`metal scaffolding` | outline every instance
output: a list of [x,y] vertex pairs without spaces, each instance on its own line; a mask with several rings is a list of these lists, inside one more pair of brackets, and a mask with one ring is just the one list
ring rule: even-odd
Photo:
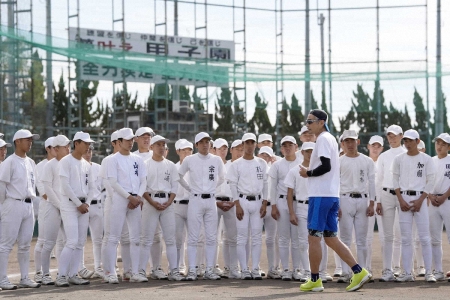
[[284,68],[283,37],[283,0],[275,0],[275,28],[276,40],[275,44],[276,60],[276,70],[277,78],[275,83],[276,87],[276,117],[275,132],[276,136],[275,143],[278,155],[279,153],[279,149],[278,145],[282,138],[281,133],[282,124],[281,124],[284,99],[284,81],[278,79],[283,77]]

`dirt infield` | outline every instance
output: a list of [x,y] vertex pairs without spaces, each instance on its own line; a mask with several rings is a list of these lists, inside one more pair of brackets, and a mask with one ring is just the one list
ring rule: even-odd
[[[121,283],[117,285],[104,284],[98,279],[92,280],[89,286],[72,286],[68,288],[58,288],[54,286],[45,286],[38,289],[21,289],[14,291],[0,291],[0,299],[6,299],[20,297],[20,299],[97,299],[135,299],[152,298],[168,300],[173,299],[212,299],[216,300],[223,299],[282,299],[295,297],[301,299],[350,299],[447,299],[450,294],[450,283],[446,281],[432,284],[424,282],[423,278],[417,278],[415,283],[384,283],[378,282],[382,269],[380,248],[377,234],[375,232],[374,245],[373,270],[376,282],[367,284],[359,291],[352,293],[345,292],[346,284],[331,282],[325,284],[325,291],[321,293],[300,293],[298,282],[285,282],[278,280],[247,281],[223,279],[219,281],[212,281],[200,280],[196,282],[175,282],[151,280],[147,283]],[[20,279],[15,248],[10,258],[9,277],[11,282],[17,283]],[[450,270],[450,246],[447,242],[447,236],[443,233],[444,265],[444,272]],[[92,269],[92,250],[90,238],[88,240],[86,259],[87,267]],[[329,252],[328,268],[330,273],[334,271],[334,256]],[[265,246],[263,250],[261,267],[267,270]],[[52,277],[56,276],[56,259],[51,259]],[[30,277],[34,276],[34,261],[32,260],[30,266]],[[165,259],[162,266],[167,267]],[[32,249],[34,249],[34,239]]]

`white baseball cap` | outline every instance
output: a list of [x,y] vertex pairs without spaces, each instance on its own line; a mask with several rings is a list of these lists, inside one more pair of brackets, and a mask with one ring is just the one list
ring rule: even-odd
[[341,134],[340,140],[343,141],[348,138],[350,138],[356,140],[358,139],[358,135],[355,130],[345,130],[342,135]]
[[299,136],[308,131],[308,128],[305,126],[304,125],[298,133]]
[[123,128],[118,131],[118,133],[117,138],[119,139],[121,138],[125,140],[129,140],[134,138],[135,137],[131,128]]
[[223,146],[227,146],[228,148],[228,143],[225,139],[221,138],[219,138],[215,140],[213,144],[213,147],[219,149],[217,148],[221,148]]
[[290,136],[287,136],[283,137],[280,143],[280,145],[281,145],[286,142],[290,142],[294,144],[297,144],[296,139],[294,137]]
[[146,133],[150,134],[150,136],[154,136],[155,134],[153,130],[149,127],[140,127],[140,128],[136,130],[135,137],[138,137]]
[[0,148],[6,146],[6,147],[10,147],[13,146],[9,143],[6,143],[3,139],[0,139]]
[[440,135],[433,139],[433,142],[436,142],[436,140],[440,139],[444,141],[445,143],[450,144],[450,135],[447,133],[441,133]]
[[111,135],[111,142],[117,141],[118,139],[118,130],[114,131]]
[[405,139],[405,138],[413,140],[420,139],[420,137],[417,131],[413,129],[408,129],[410,130],[405,131],[403,135],[403,139]]
[[255,134],[251,133],[245,133],[241,139],[243,143],[244,142],[248,140],[252,140],[256,142],[257,140]]
[[175,144],[175,150],[179,150],[180,148],[181,143],[188,140],[185,139],[180,139],[176,141]]
[[313,142],[304,142],[302,145],[301,150],[308,150],[312,149],[313,150],[315,146],[315,143]]
[[242,140],[238,139],[232,142],[234,143],[231,144],[231,148],[238,147],[236,146],[242,145],[243,141],[242,143]]
[[425,145],[423,141],[421,139],[417,147],[419,150],[425,149]]
[[205,132],[202,132],[198,133],[195,137],[195,144],[196,144],[203,139],[206,138],[210,140],[212,139],[209,135],[209,134]]
[[54,137],[51,137],[47,138],[44,144],[45,149],[46,148],[53,145],[53,141]]
[[15,133],[13,138],[13,142],[18,139],[29,138],[31,137],[33,140],[37,140],[40,138],[39,134],[33,134],[28,130],[24,129],[20,129]]
[[396,125],[392,125],[388,127],[386,131],[386,134],[391,133],[395,134],[396,135],[402,134],[403,132],[402,128],[400,126]]
[[89,143],[94,143],[95,141],[91,139],[89,133],[83,132],[84,131],[80,131],[75,134],[73,139],[74,141],[81,140],[84,142]]
[[182,141],[179,145],[179,150],[185,149],[187,148],[194,149],[193,144],[190,142],[186,140]]
[[382,137],[378,135],[375,135],[371,137],[368,143],[368,144],[373,145],[375,143],[379,143],[382,147],[383,145],[383,139]]
[[58,136],[54,137],[52,144],[53,147],[62,146],[67,146],[71,141],[64,135],[56,135]]
[[268,141],[273,142],[272,137],[270,134],[260,134],[258,137],[258,138],[257,142],[260,143],[266,141]]
[[159,135],[154,135],[156,136],[152,137],[150,144],[151,145],[155,144],[156,142],[163,141],[166,143],[168,143],[170,140],[163,137]]
[[260,148],[259,153],[260,154],[265,153],[272,157],[274,155],[273,150],[273,149],[267,146],[264,146]]

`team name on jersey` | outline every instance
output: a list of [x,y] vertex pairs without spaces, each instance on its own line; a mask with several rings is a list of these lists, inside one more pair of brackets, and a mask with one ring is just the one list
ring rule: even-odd
[[138,175],[139,173],[139,169],[138,171],[139,166],[138,166],[137,162],[134,162],[133,166],[134,170],[134,174],[137,176],[140,176]]
[[365,173],[364,170],[360,170],[360,182],[364,182]]
[[209,167],[209,180],[211,181],[215,181],[215,177],[214,175],[215,171],[215,167],[212,165],[210,166]]
[[417,167],[418,171],[417,172],[417,177],[422,177],[423,175],[423,169],[425,165],[425,164],[418,162]]
[[259,166],[257,166],[256,169],[256,175],[258,180],[263,180],[263,176],[264,178],[262,168]]

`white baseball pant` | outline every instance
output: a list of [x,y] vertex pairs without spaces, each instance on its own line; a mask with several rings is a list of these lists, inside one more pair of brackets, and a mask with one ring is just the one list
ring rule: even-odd
[[294,269],[298,268],[302,269],[306,271],[310,271],[309,254],[308,231],[307,226],[308,204],[296,202],[298,203],[294,203],[294,207],[298,222],[297,232],[299,247],[298,251],[299,251],[300,266],[294,266]]
[[443,225],[445,225],[448,241],[450,244],[450,200],[446,200],[445,202],[438,207],[431,205],[428,207],[429,211],[429,218],[431,239],[432,249],[432,253],[434,265],[434,269],[438,272],[443,272],[442,261],[443,252],[442,249],[442,239]]
[[[60,211],[51,203],[47,203],[46,209],[42,214],[43,220],[44,232],[43,241],[44,239],[43,247],[41,255],[42,264],[42,268],[43,274],[49,274],[50,262],[51,257],[51,253],[55,246],[60,235],[60,231],[64,232]],[[59,263],[60,258],[59,256],[64,247],[64,245],[61,246],[63,247],[59,247],[57,253],[58,263]]]
[[161,241],[162,241],[162,233],[161,228],[159,223],[158,223],[153,239],[153,241],[150,250],[149,261],[150,265],[151,263],[152,269],[156,269],[161,266],[161,260],[163,248]]
[[[416,224],[422,247],[423,257],[426,273],[431,272],[432,258],[430,230],[427,201],[423,201],[423,202],[419,212],[403,211],[399,210],[399,218],[402,241],[402,260],[403,268],[407,274],[412,273],[413,247],[413,233],[412,235],[413,220]],[[403,199],[407,202],[417,200],[419,196],[411,196],[403,194]]]
[[[89,229],[91,237],[93,247],[94,265],[95,270],[101,269],[101,259],[103,232],[103,209],[101,203],[97,202],[96,204],[91,204],[89,208]],[[82,259],[80,262],[79,270],[85,269],[84,260],[84,247],[83,249],[83,254]]]
[[185,266],[185,242],[186,236],[187,220],[187,216],[188,204],[182,204],[178,202],[181,200],[174,200],[178,203],[174,203],[175,207],[175,213],[176,233],[176,237],[177,259],[177,268],[181,268]]
[[372,247],[374,234],[374,230],[375,222],[376,222],[378,230],[378,234],[380,242],[381,248],[381,253],[383,253],[384,241],[384,237],[382,221],[382,217],[376,214],[374,216],[370,217],[369,218],[367,237],[367,252],[366,267],[368,270],[372,270],[372,254],[373,250]]
[[266,214],[263,219],[264,228],[265,234],[265,239],[267,255],[268,264],[269,270],[275,270],[279,266],[280,260],[279,252],[277,247],[278,243],[277,226],[277,222],[271,215],[272,210],[272,206],[268,204],[266,210]]
[[231,269],[238,269],[237,246],[237,235],[236,214],[235,205],[231,209],[225,212],[218,208],[218,217],[223,219],[223,225],[224,230],[223,235],[223,254],[225,266]]
[[398,215],[399,209],[399,203],[396,195],[392,195],[389,191],[384,191],[383,189],[381,198],[382,210],[382,216],[381,216],[383,228],[384,235],[383,258],[383,269],[387,269],[392,270],[393,264],[397,267],[400,263],[400,250],[398,246],[396,251],[395,249],[398,244],[397,240],[399,239],[400,235],[398,234],[396,229],[399,224],[399,219]]
[[[34,250],[34,255],[35,269],[36,273],[42,271],[42,266],[41,255],[44,242],[45,231],[44,222],[44,212],[49,203],[48,204],[47,200],[41,199],[38,210],[37,218],[38,222],[38,237]],[[37,197],[36,199],[40,198],[41,197]],[[34,208],[34,203],[33,206]]]
[[[423,255],[421,246],[420,239],[418,235],[417,227],[416,225],[412,227],[413,231],[413,238],[414,252],[412,264],[414,270],[414,265],[415,261],[417,263],[417,267],[422,267],[424,266]],[[427,201],[427,200],[428,199],[424,200]]]
[[23,201],[10,198],[6,198],[2,206],[1,224],[0,251],[0,281],[1,281],[7,278],[7,271],[9,254],[17,240],[18,252],[17,256],[20,268],[21,278],[28,277],[31,239],[33,234],[34,218],[33,206],[32,203],[27,203]]
[[[223,219],[222,219],[219,210],[220,212],[220,208],[217,208],[218,214],[218,224],[217,235],[216,240],[217,238],[217,244],[215,262],[216,267],[218,264],[219,259],[220,251],[221,246],[223,246],[222,240],[224,237],[225,232]],[[224,256],[223,252],[222,255],[223,256]]]
[[292,261],[293,269],[299,268],[300,262],[300,253],[299,248],[298,231],[297,226],[291,224],[289,210],[287,202],[286,197],[279,199],[277,205],[280,215],[277,221],[277,224],[279,240],[278,244],[282,268],[284,270],[289,269],[289,256],[290,252],[292,256]]

